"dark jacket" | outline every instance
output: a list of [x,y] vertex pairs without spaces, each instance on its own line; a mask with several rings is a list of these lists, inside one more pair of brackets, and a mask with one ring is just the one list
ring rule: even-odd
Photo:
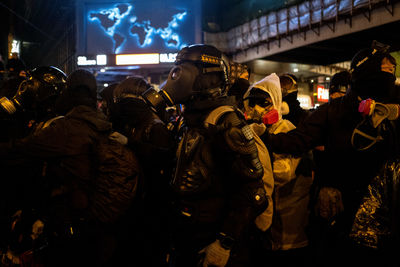
[[[65,117],[58,118],[36,130],[33,134],[21,140],[17,140],[13,145],[3,144],[1,146],[0,158],[10,166],[24,162],[35,161],[39,164],[45,163],[42,174],[46,179],[46,185],[42,188],[44,194],[57,194],[54,192],[62,193],[64,189],[69,193],[75,190],[81,191],[80,185],[86,186],[93,177],[94,172],[93,159],[94,147],[100,135],[108,134],[111,129],[111,123],[107,122],[103,114],[87,106],[77,106],[70,111]],[[85,207],[87,201],[86,197],[80,194],[76,195],[76,199],[71,193],[72,199],[71,200],[72,208],[80,209]]]
[[345,209],[349,216],[353,216],[371,178],[377,173],[379,169],[386,160],[394,155],[394,147],[390,136],[384,136],[385,140],[378,143],[366,151],[358,151],[352,146],[351,141],[353,131],[356,127],[363,119],[362,115],[358,111],[359,101],[356,94],[351,92],[342,98],[335,99],[328,103],[321,106],[316,110],[296,129],[286,134],[270,135],[265,135],[261,137],[271,151],[278,153],[300,154],[319,145],[324,145],[327,159],[329,164],[322,175],[321,186],[329,186],[337,188],[342,192]]
[[286,102],[288,104],[289,108],[289,113],[286,115],[282,115],[283,119],[286,119],[293,123],[296,127],[308,116],[310,112],[309,111],[304,109],[300,106],[300,102],[297,99],[297,92],[294,92],[289,94],[282,98],[282,101]]

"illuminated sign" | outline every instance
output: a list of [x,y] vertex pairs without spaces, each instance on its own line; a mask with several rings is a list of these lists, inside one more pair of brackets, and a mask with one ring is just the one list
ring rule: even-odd
[[106,65],[107,63],[107,56],[105,55],[97,55],[96,58],[97,65]]
[[[145,1],[123,1],[119,2],[110,0],[101,3],[93,0],[85,0],[78,4],[78,12],[82,15],[81,19],[77,21],[83,25],[78,25],[79,36],[78,41],[78,53],[83,54],[124,54],[161,52],[161,54],[166,53],[174,53],[178,51],[182,48],[191,44],[201,42],[201,0],[195,0],[191,1],[183,0]],[[172,61],[161,61],[163,62],[173,62]]]
[[324,88],[323,86],[319,85],[317,85],[317,100],[320,102],[328,102],[329,100],[329,90]]
[[11,53],[18,53],[19,55],[20,51],[20,46],[21,42],[16,40],[13,40],[12,42]]
[[160,62],[163,63],[170,63],[175,62],[177,54],[177,53],[164,53],[160,54]]
[[158,53],[150,53],[148,54],[126,54],[116,55],[116,65],[130,65],[149,64],[159,64],[160,62]]
[[313,105],[311,97],[308,95],[299,94],[297,97],[297,99],[299,102],[301,107],[305,109],[309,109],[313,107]]
[[77,59],[77,65],[80,66],[85,66],[102,65],[106,65],[107,63],[107,56],[105,55],[98,55],[97,54],[96,59],[89,59],[85,56],[78,56]]

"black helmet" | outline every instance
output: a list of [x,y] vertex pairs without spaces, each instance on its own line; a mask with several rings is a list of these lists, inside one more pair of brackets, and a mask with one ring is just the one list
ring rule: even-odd
[[114,102],[119,102],[117,101],[123,98],[138,98],[142,99],[141,95],[152,86],[142,77],[140,76],[133,76],[127,78],[119,84],[118,84],[113,92],[114,100]]
[[66,80],[67,76],[64,72],[57,68],[52,66],[42,66],[34,69],[28,72],[28,80],[24,81],[20,84],[16,94],[14,98],[17,102],[25,108],[48,108],[48,105],[54,104],[55,98],[60,95],[66,86]]
[[337,73],[336,73],[332,76],[329,87],[329,94],[336,93],[334,92],[346,93],[347,89],[349,86],[351,82],[351,75],[349,71],[342,71]]
[[196,44],[184,48],[179,51],[175,63],[176,66],[171,69],[166,83],[161,92],[167,100],[170,105],[181,103],[184,103],[193,98],[204,97],[210,98],[221,96],[226,94],[226,89],[228,82],[228,66],[222,58],[222,53],[216,48],[210,45]]
[[95,77],[93,73],[87,70],[83,69],[78,69],[69,74],[67,80],[67,90],[72,96],[89,98],[93,100],[97,100],[97,82]]
[[386,58],[396,66],[396,61],[389,53],[390,46],[374,41],[373,40],[371,47],[359,51],[352,59],[350,72],[351,74],[351,90],[357,93],[362,99],[371,98],[381,102],[387,101],[394,89],[395,76],[394,75],[381,70],[382,60]]

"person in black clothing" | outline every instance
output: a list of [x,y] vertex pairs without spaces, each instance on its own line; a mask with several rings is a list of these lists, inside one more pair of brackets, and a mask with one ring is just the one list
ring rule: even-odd
[[112,108],[114,103],[114,90],[118,85],[118,83],[113,83],[103,89],[99,94],[100,98],[98,105],[99,107],[107,117],[108,118],[110,118],[112,112]]
[[246,92],[250,85],[249,81],[250,75],[250,70],[244,65],[236,64],[232,66],[237,65],[235,69],[239,72],[237,76],[238,76],[232,83],[227,92],[228,96],[234,96],[236,99],[237,104],[236,102],[237,107],[241,110],[244,110],[243,100],[243,96]]
[[332,76],[329,87],[329,99],[333,99],[335,98],[344,96],[347,92],[350,86],[351,80],[351,75],[349,71],[342,71],[337,73],[336,73]]
[[35,209],[34,216],[30,216],[41,231],[37,229],[35,239],[31,234],[32,224],[28,225],[20,247],[14,247],[15,251],[20,253],[29,248],[25,244],[32,244],[34,251],[30,264],[43,264],[47,266],[100,266],[105,263],[113,249],[113,238],[107,232],[105,227],[87,212],[89,194],[95,171],[93,153],[100,137],[107,137],[111,130],[111,123],[107,121],[104,114],[96,109],[96,81],[94,75],[85,70],[76,70],[67,77],[67,88],[59,98],[63,99],[57,101],[57,110],[65,112],[65,116],[51,119],[34,130],[36,131],[23,139],[17,140],[11,144],[1,144],[0,161],[7,162],[9,166],[19,166],[20,162],[33,162],[42,168],[40,183],[34,188],[36,197],[33,208]]
[[[351,88],[345,96],[332,100],[328,103],[321,106],[316,110],[293,131],[286,134],[271,135],[265,134],[262,138],[269,149],[277,153],[284,153],[299,154],[318,145],[324,145],[330,166],[322,175],[323,179],[319,182],[322,189],[319,194],[319,214],[328,220],[333,232],[333,239],[329,241],[329,247],[325,252],[329,252],[327,264],[335,265],[344,260],[348,254],[354,252],[348,236],[356,212],[370,180],[378,171],[384,162],[396,154],[396,146],[398,138],[396,134],[397,121],[393,121],[390,115],[390,105],[395,100],[390,97],[393,92],[395,79],[394,72],[396,63],[394,59],[388,52],[388,46],[373,42],[372,47],[359,51],[352,60],[350,73],[352,73]],[[367,98],[371,98],[380,103],[374,111],[368,103],[373,103]]]
[[289,110],[288,110],[287,114],[283,114],[283,119],[287,119],[291,122],[297,127],[300,122],[301,122],[308,116],[309,112],[301,107],[300,103],[297,99],[298,92],[298,88],[297,77],[292,74],[287,73],[279,76],[281,85],[283,106],[287,104]]
[[26,136],[34,129],[36,125],[49,119],[56,115],[55,108],[55,99],[62,93],[66,86],[66,76],[64,72],[57,68],[52,66],[41,66],[28,71],[29,80],[25,80],[21,82],[16,92],[11,98],[3,97],[0,100],[0,120],[2,120],[3,128],[1,140],[6,142],[11,138],[21,138]]
[[[132,219],[136,224],[141,220],[142,225],[134,229],[127,223],[127,227],[130,231],[132,235],[137,236],[141,235],[141,242],[134,244],[135,250],[145,249],[140,256],[147,260],[146,266],[159,266],[165,262],[168,240],[166,225],[162,223],[167,216],[167,204],[169,200],[169,181],[171,174],[175,146],[172,137],[165,124],[155,113],[140,95],[152,86],[142,77],[138,76],[133,76],[124,80],[115,87],[113,94],[115,103],[111,106],[110,115],[114,132],[110,136],[110,138],[130,147],[138,157],[141,166],[143,170],[145,179],[139,191],[143,198],[143,207],[136,207],[142,209],[143,215],[141,219],[136,215],[137,211],[132,213]],[[126,247],[132,249],[131,237],[127,234]],[[124,248],[128,255],[131,253]]]
[[148,90],[142,95],[157,110],[163,110],[166,105],[184,104],[183,114],[185,126],[177,152],[177,162],[171,186],[173,192],[172,211],[172,226],[173,248],[169,262],[174,266],[246,266],[246,256],[243,251],[248,247],[241,241],[246,237],[246,230],[254,221],[257,215],[266,209],[268,203],[262,181],[263,169],[258,156],[257,149],[252,132],[242,115],[233,108],[236,99],[227,96],[226,91],[229,79],[229,74],[222,59],[222,53],[213,46],[199,44],[186,47],[179,51],[175,63],[169,74],[167,82],[161,91]]

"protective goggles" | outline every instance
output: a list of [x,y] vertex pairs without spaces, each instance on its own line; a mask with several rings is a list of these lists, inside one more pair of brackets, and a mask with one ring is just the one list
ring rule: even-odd
[[253,106],[257,105],[264,108],[268,107],[273,105],[272,101],[269,100],[269,99],[257,97],[251,97],[251,96],[244,99],[250,101],[248,102],[250,107],[255,107]]

